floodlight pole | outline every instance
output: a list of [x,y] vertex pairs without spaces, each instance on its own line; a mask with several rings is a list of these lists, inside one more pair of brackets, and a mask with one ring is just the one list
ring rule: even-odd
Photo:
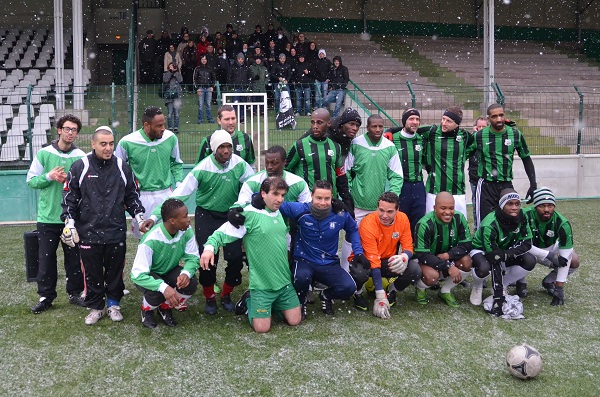
[[64,94],[65,90],[64,83],[64,49],[63,22],[63,0],[54,0],[54,59],[56,76],[55,77],[55,88],[56,110],[63,110],[65,107],[65,98]]
[[484,110],[491,104],[495,102],[494,97],[494,92],[491,85],[495,82],[494,73],[495,75],[494,64],[494,32],[495,28],[494,13],[494,0],[484,0],[483,4],[484,6],[484,85]]
[[73,91],[74,95],[73,106],[74,110],[84,110],[83,63],[83,33],[82,0],[72,0],[73,10],[72,9],[73,21]]

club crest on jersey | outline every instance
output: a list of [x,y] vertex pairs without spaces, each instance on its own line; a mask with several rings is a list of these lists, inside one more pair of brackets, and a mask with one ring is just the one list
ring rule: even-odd
[[504,144],[506,146],[511,146],[512,144],[512,140],[510,139],[505,139]]
[[334,151],[330,149],[327,151],[327,155],[331,157],[335,156],[334,155]]
[[236,151],[241,152],[243,150],[243,146],[241,144],[237,144],[239,145],[236,145]]
[[546,236],[551,237],[549,238],[553,238],[555,235],[555,234],[553,230],[549,230],[546,232]]
[[415,151],[416,151],[420,152],[422,150],[422,146],[420,145],[415,145]]
[[274,224],[278,224],[278,220],[276,219],[273,220]]
[[392,238],[395,239],[399,238],[399,232],[393,232],[392,234]]
[[336,227],[336,222],[330,222],[329,224],[329,228],[331,229],[335,229]]
[[455,234],[454,230],[450,230],[450,237],[454,237],[455,235]]
[[157,152],[156,151],[155,147],[154,149],[153,147],[150,151],[153,153]]
[[462,142],[463,138],[462,136],[458,135],[456,138],[456,142]]

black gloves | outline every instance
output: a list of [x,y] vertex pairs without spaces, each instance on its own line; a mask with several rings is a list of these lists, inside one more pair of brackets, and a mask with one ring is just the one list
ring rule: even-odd
[[555,306],[564,305],[564,287],[562,286],[555,286],[551,303],[552,306]]
[[227,215],[227,219],[229,223],[230,223],[237,228],[238,228],[243,225],[245,220],[245,216],[243,214],[242,216],[243,208],[239,207],[232,207],[234,208],[230,208]]
[[516,122],[512,121],[508,119],[505,119],[505,125],[507,125],[513,128],[517,127],[516,126]]
[[262,196],[260,193],[256,193],[252,195],[251,205],[257,209],[265,209],[266,205]]
[[371,264],[370,263],[368,259],[362,254],[359,254],[354,256],[353,261],[354,264],[362,266],[365,269],[370,269]]
[[486,259],[487,259],[490,264],[498,264],[505,261],[510,258],[511,255],[508,252],[501,249],[494,249],[494,250],[490,252],[485,254]]
[[558,258],[559,256],[556,252],[552,251],[550,251],[547,255],[545,259],[546,259],[551,262],[554,266],[559,266]]
[[537,188],[537,185],[530,185],[530,186],[525,197],[527,205],[528,204],[532,204],[533,202],[533,196],[534,192]]
[[332,201],[332,210],[337,214],[338,214],[344,211],[348,212],[349,210],[342,200],[335,198],[333,198]]
[[349,267],[349,272],[355,281],[357,285],[361,285],[365,283],[368,279],[370,275],[370,263],[363,254],[355,255]]
[[562,256],[560,255],[558,255],[558,267],[564,267],[568,265],[568,260]]

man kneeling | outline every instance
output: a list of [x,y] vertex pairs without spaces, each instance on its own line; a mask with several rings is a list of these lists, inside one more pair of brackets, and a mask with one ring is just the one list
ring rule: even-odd
[[288,189],[286,182],[280,177],[266,178],[261,184],[260,193],[253,198],[252,205],[248,205],[237,217],[241,222],[237,225],[227,222],[211,235],[206,242],[200,261],[202,268],[206,270],[214,264],[214,252],[224,245],[242,238],[246,248],[249,272],[249,291],[246,291],[237,304],[235,310],[236,314],[248,314],[249,321],[256,332],[261,333],[270,331],[272,313],[283,317],[289,325],[295,326],[301,322],[300,303],[291,281],[292,279],[288,261],[287,244],[287,227],[279,211]]
[[[184,303],[197,290],[198,280],[194,275],[199,266],[199,252],[188,214],[188,209],[181,200],[170,198],[164,202],[161,209],[162,223],[156,225],[142,237],[132,266],[131,280],[143,294],[142,312],[141,316],[143,325],[149,328],[156,328],[153,311],[158,308],[158,312],[166,325],[171,327],[176,325],[171,308],[177,308]],[[185,263],[183,267],[178,264],[181,260]]]

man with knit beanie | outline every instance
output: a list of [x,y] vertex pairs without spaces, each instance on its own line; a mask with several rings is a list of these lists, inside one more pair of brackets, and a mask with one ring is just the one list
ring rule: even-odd
[[428,131],[430,127],[420,128],[420,112],[414,108],[407,108],[402,115],[402,126],[388,129],[384,135],[393,142],[397,150],[401,163],[403,174],[403,183],[399,201],[399,207],[402,212],[406,214],[409,219],[412,233],[417,223],[425,214],[425,209],[426,195],[422,172],[423,164],[423,132]]
[[[543,279],[542,285],[552,297],[551,306],[564,305],[564,285],[567,280],[567,276],[571,274],[578,268],[580,263],[578,255],[573,251],[573,241],[571,225],[566,218],[555,210],[555,197],[552,191],[545,186],[535,190],[533,194],[533,206],[526,208],[524,213],[533,233],[533,244],[529,252],[535,256],[537,262],[553,270]],[[526,283],[524,277],[517,285]]]
[[[196,197],[195,226],[195,235],[199,247],[204,245],[211,234],[227,221],[228,210],[236,201],[243,182],[254,173],[250,165],[240,157],[232,153],[232,139],[230,133],[224,130],[217,130],[212,135],[210,141],[212,153],[193,168],[170,196],[185,201],[194,193]],[[230,296],[235,286],[240,285],[241,281],[241,271],[243,267],[243,255],[241,239],[224,247],[224,255],[227,265],[225,272],[225,279],[221,293],[221,303],[227,311],[234,311],[235,305]],[[206,299],[205,313],[214,316],[217,312],[216,297],[214,286],[216,279],[216,266],[218,262],[218,254],[215,254],[214,266],[199,270],[199,280],[203,288],[203,293]],[[161,217],[161,206],[158,206],[143,226],[152,227]]]
[[451,290],[465,278],[471,270],[472,260],[469,254],[472,248],[470,230],[466,218],[459,212],[454,211],[454,197],[449,192],[440,192],[435,199],[434,211],[427,214],[419,221],[415,229],[415,255],[420,265],[422,274],[416,285],[416,301],[421,304],[427,304],[428,300],[426,290],[437,284],[441,277],[445,277],[438,295],[449,307],[456,307],[460,305],[453,295]]
[[451,106],[444,113],[439,126],[433,125],[423,135],[423,141],[425,153],[424,160],[428,174],[426,185],[426,213],[433,210],[436,195],[443,190],[453,194],[455,201],[455,210],[461,213],[467,218],[465,176],[465,163],[473,149],[473,136],[466,130],[459,127],[463,117],[463,111],[458,106]]
[[[482,301],[482,295],[484,279],[493,273],[494,299],[502,299],[503,289],[530,273],[536,265],[536,259],[530,252],[533,235],[521,207],[520,195],[513,189],[504,189],[501,194],[497,209],[484,219],[475,233],[472,244],[473,248],[470,253],[473,263],[472,273],[473,277],[473,286],[469,301],[474,305],[480,305]],[[503,263],[506,268],[506,273],[503,278],[501,272],[493,272],[493,268],[499,270]]]

